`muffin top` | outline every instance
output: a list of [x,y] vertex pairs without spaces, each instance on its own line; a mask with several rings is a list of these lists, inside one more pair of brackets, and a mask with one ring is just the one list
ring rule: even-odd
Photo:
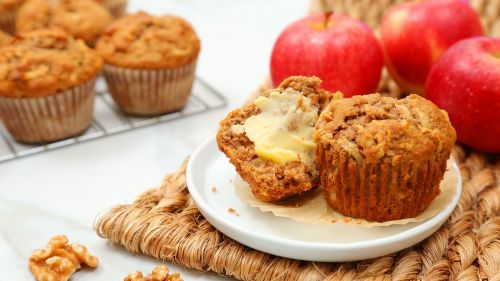
[[13,43],[0,49],[0,96],[14,97],[18,98],[27,97],[39,97],[54,94],[85,82],[96,76],[102,67],[102,59],[81,40],[74,39],[61,30],[38,30],[19,35],[13,39]]
[[76,38],[80,38],[89,44],[94,44],[107,25],[111,22],[112,18],[109,12],[102,6],[96,2],[91,0],[28,0],[21,7],[18,13],[16,21],[16,26],[17,32],[23,32],[45,28],[59,28],[64,30]]
[[384,158],[394,164],[398,163],[404,159],[418,161],[422,159],[428,159],[437,153],[449,154],[456,139],[456,133],[449,120],[446,112],[441,110],[431,102],[417,95],[411,95],[403,99],[398,100],[390,97],[384,97],[378,94],[373,94],[362,96],[355,96],[349,99],[333,100],[321,114],[315,128],[315,140],[322,145],[329,145],[331,149],[347,152],[351,157],[359,161],[365,160],[369,163],[376,163]]
[[10,11],[14,11],[21,6],[24,1],[25,0],[0,0],[0,13],[8,12]]
[[200,49],[200,42],[195,32],[190,24],[181,18],[169,15],[157,17],[141,12],[118,19],[109,26],[97,43],[96,50],[104,59],[106,63],[120,67],[146,69],[175,68],[192,62],[196,59]]

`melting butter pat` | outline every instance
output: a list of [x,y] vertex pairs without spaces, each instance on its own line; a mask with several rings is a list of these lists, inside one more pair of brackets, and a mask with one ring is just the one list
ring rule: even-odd
[[305,164],[312,165],[314,161],[315,145],[313,141],[313,129],[318,117],[318,108],[312,104],[312,100],[291,89],[286,89],[283,93],[275,92],[270,93],[268,97],[259,97],[253,102],[262,112],[249,118],[244,123],[243,128],[248,138],[254,143],[256,153],[260,158],[272,161],[280,165],[284,165],[288,162],[300,160]]

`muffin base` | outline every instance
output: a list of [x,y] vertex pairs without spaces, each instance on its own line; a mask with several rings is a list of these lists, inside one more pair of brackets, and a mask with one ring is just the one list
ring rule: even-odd
[[95,79],[91,79],[83,84],[51,96],[32,98],[20,98],[0,97],[0,117],[7,129],[15,140],[25,143],[45,143],[63,139],[78,135],[85,131],[91,123],[93,112],[93,108]]
[[325,192],[325,198],[332,208],[346,216],[381,222],[414,217],[427,208],[439,193],[439,184],[446,170],[446,159],[436,159],[436,156],[426,161],[407,163],[393,164],[389,162],[374,164],[369,164],[352,159],[346,152],[333,153],[319,145],[317,151],[318,169],[320,173],[321,182]]
[[12,35],[15,34],[16,26],[15,24],[16,20],[16,15],[17,11],[15,11],[11,12],[3,13],[0,17],[0,29],[7,33]]
[[130,114],[144,116],[151,116],[158,115],[179,110],[185,106],[191,93],[195,75],[196,61],[192,63],[175,69],[136,69],[126,68],[109,65],[104,66],[104,75],[107,82],[109,91],[115,102],[123,112]]

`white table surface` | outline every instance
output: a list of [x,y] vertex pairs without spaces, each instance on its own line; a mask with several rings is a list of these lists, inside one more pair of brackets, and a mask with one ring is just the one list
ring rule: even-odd
[[[202,41],[202,47],[197,74],[211,84],[229,99],[229,106],[218,110],[93,141],[0,164],[0,279],[13,281],[34,279],[28,269],[28,260],[32,250],[43,247],[54,234],[66,234],[72,242],[84,243],[100,260],[100,266],[94,271],[78,271],[71,280],[122,280],[128,272],[138,270],[148,272],[161,261],[140,255],[131,254],[96,235],[93,230],[94,219],[99,212],[116,204],[132,202],[137,195],[160,182],[164,175],[175,170],[197,145],[216,131],[219,121],[232,108],[240,105],[267,75],[270,54],[274,41],[280,32],[289,22],[304,16],[309,0],[130,0],[129,11],[143,10],[156,14],[171,13],[185,17],[193,24]],[[180,271],[184,280],[230,280],[214,274],[197,272],[167,263],[175,271]]]

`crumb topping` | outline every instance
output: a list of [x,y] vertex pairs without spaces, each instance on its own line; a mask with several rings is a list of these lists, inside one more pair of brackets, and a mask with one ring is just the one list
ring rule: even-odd
[[16,21],[16,28],[18,32],[23,32],[45,28],[59,28],[67,32],[76,38],[80,38],[92,45],[98,38],[112,19],[111,15],[106,8],[92,0],[28,0],[19,10]]
[[3,48],[0,54],[0,96],[17,97],[17,98],[43,96],[54,94],[80,84],[96,76],[102,67],[102,59],[81,40],[76,40],[59,30],[39,30],[22,34],[14,38],[11,44]]
[[112,23],[106,30],[104,34],[98,42],[96,48],[107,63],[118,66],[132,68],[144,68],[148,69],[163,68],[175,68],[193,62],[197,57],[200,50],[200,42],[195,32],[190,24],[183,19],[178,17],[169,15],[158,17],[147,14],[142,11],[133,15],[123,17]]
[[399,162],[405,156],[445,150],[449,151],[453,145],[456,138],[456,134],[448,118],[447,114],[429,101],[417,95],[412,95],[400,100],[377,94],[362,96],[356,96],[350,99],[333,100],[321,115],[316,125],[315,132],[315,139],[324,143],[329,143],[334,147],[340,147],[352,157],[359,161],[365,159],[369,162],[375,162],[387,156],[391,161]]

